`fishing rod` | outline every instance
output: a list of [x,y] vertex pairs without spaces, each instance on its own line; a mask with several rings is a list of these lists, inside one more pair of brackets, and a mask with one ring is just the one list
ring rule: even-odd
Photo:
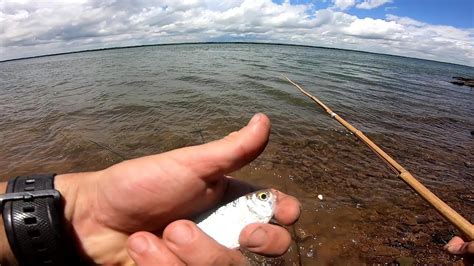
[[101,144],[97,142],[90,139],[85,139],[92,143],[116,155],[122,159],[122,160],[126,160],[126,157],[119,153],[115,151],[109,147],[104,144]]
[[403,180],[407,184],[417,193],[433,207],[445,218],[465,235],[468,239],[470,241],[474,240],[474,226],[468,221],[434,194],[414,177],[409,172],[386,153],[359,130],[350,124],[334,112],[321,101],[317,98],[306,91],[300,86],[284,75],[282,75],[285,79],[300,90],[301,92],[314,101],[328,113],[332,117],[354,134],[383,160],[390,168],[396,172],[397,176]]
[[[121,154],[115,151],[111,148],[105,145],[106,144],[101,144],[97,142],[87,138],[85,138],[85,139],[93,144],[97,145],[97,146],[106,150],[112,153],[113,154],[117,155],[119,157],[123,160],[127,160],[127,158]],[[60,132],[59,134],[65,138],[68,138],[64,134]]]

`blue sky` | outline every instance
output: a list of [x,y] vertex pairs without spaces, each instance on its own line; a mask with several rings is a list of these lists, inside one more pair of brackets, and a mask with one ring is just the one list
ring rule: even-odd
[[[367,17],[383,19],[387,13],[403,17],[409,17],[413,19],[436,25],[448,25],[461,28],[474,28],[474,0],[395,0],[377,8],[368,10],[355,8],[351,8],[345,11],[348,13],[360,17]],[[332,1],[298,0],[291,0],[290,3],[295,4],[314,4],[316,9],[327,8],[332,5]],[[282,4],[285,0],[272,0],[273,2]]]
[[0,60],[74,51],[112,47],[168,43],[217,41],[242,41],[286,43],[348,49],[413,57],[474,66],[474,0],[285,0],[135,0],[131,1],[117,0],[1,0],[0,5]]
[[440,25],[448,25],[463,28],[474,28],[474,0],[397,0],[392,3],[386,5],[372,10],[350,9],[348,13],[363,17],[367,16],[377,18],[383,18],[387,14],[392,14],[403,17],[408,17],[431,24]]

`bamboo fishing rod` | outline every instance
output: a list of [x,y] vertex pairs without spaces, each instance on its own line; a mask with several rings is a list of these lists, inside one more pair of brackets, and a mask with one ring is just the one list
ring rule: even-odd
[[300,86],[284,75],[282,75],[285,79],[299,89],[301,92],[314,101],[321,107],[332,117],[354,134],[362,141],[396,172],[397,175],[434,208],[445,218],[462,232],[468,239],[470,241],[474,240],[474,226],[468,221],[434,194],[414,177],[404,168],[360,131],[335,113],[320,100],[306,91]]

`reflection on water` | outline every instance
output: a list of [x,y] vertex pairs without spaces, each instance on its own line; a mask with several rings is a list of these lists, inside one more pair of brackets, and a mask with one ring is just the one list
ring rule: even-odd
[[[425,263],[429,262],[446,263],[459,259],[441,252],[441,246],[456,232],[385,167],[382,162],[361,143],[279,76],[284,73],[324,101],[336,112],[364,132],[450,205],[469,220],[473,221],[474,139],[470,132],[474,129],[474,92],[467,87],[458,87],[449,83],[452,76],[474,76],[474,68],[411,59],[347,51],[271,45],[215,44],[146,47],[83,53],[0,63],[0,140],[0,174],[4,177],[34,172],[69,172],[101,169],[122,160],[214,140],[242,127],[255,112],[265,112],[273,123],[271,139],[267,149],[255,162],[236,172],[234,176],[265,186],[272,186],[298,196],[302,203],[303,212],[300,221],[291,228],[295,241],[289,252],[281,258],[266,259],[268,263],[316,265],[358,263],[387,263],[402,259]],[[322,201],[317,198],[320,193],[325,197]]]

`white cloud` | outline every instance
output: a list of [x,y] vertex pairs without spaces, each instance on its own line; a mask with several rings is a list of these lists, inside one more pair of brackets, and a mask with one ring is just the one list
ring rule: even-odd
[[454,62],[474,66],[474,28],[468,29],[460,29],[450,26],[436,25],[432,25],[418,21],[405,17],[400,17],[392,15],[387,15],[387,20],[391,21],[403,26],[403,31],[398,38],[402,41],[398,44],[393,46],[393,50],[397,49],[406,50],[405,55],[429,59]]
[[315,10],[313,5],[292,5],[288,0],[281,4],[274,3],[269,0],[189,0],[185,1],[165,0],[146,1],[136,0],[130,2],[120,1],[83,0],[79,1],[51,1],[45,2],[25,0],[19,3],[7,2],[0,6],[0,60],[44,54],[109,47],[163,43],[207,41],[259,41],[288,43],[335,47],[385,53],[431,59],[473,65],[474,59],[474,29],[458,29],[453,27],[432,25],[408,18],[389,15],[384,19],[360,18],[341,11],[355,5],[357,1],[338,2],[341,7]]
[[362,2],[357,4],[356,7],[362,9],[371,9],[376,8],[383,5],[387,3],[391,3],[393,1],[391,0],[365,0]]
[[355,5],[356,3],[356,1],[354,0],[333,0],[334,6],[335,7],[340,9],[343,10],[347,9]]
[[427,24],[422,22],[406,17],[401,17],[390,14],[389,13],[386,17],[388,21],[394,21],[402,25],[407,26],[412,26],[421,27],[429,25]]
[[379,19],[365,18],[363,19],[357,19],[352,22],[349,26],[344,28],[343,30],[346,34],[363,38],[376,39],[392,39],[396,38],[399,34],[403,32],[403,26],[394,21],[387,21]]
[[371,9],[376,8],[383,5],[387,3],[391,3],[394,1],[392,0],[332,0],[333,4],[333,7],[338,9],[341,10],[345,10],[350,8],[354,6],[357,8],[362,9]]

